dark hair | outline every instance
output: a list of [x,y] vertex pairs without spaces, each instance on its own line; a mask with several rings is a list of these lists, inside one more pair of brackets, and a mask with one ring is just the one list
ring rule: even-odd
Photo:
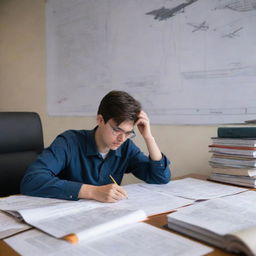
[[104,96],[100,103],[97,114],[98,114],[102,115],[105,123],[109,121],[111,119],[113,119],[117,124],[118,125],[127,120],[134,121],[134,123],[138,120],[138,116],[141,110],[141,104],[130,95],[126,92],[122,91],[117,91],[113,90]]

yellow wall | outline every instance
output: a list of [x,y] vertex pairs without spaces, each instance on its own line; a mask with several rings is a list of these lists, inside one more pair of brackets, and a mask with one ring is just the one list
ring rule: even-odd
[[[46,55],[45,32],[45,0],[0,0],[0,111],[34,111],[40,114],[42,121],[44,134],[45,146],[48,146],[57,134],[67,129],[90,129],[94,127],[95,123],[94,118],[80,117],[50,117],[47,115],[46,94]],[[209,155],[207,146],[210,142],[210,137],[216,136],[216,126],[152,126],[153,133],[161,149],[172,161],[172,166],[173,176],[178,176],[191,173],[209,174],[210,170],[208,163]],[[136,143],[145,151],[145,147],[141,138],[136,138]],[[131,177],[126,177],[125,183],[136,180]]]

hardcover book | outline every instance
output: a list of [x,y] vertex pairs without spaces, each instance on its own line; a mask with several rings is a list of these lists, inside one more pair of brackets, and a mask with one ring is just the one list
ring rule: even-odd
[[179,211],[172,213],[168,215],[168,228],[215,246],[219,247],[233,253],[245,253],[242,255],[252,256],[256,256],[256,244],[255,240],[256,234],[256,203],[255,205],[256,197],[256,193],[253,191],[248,191],[236,195],[215,199],[198,203],[191,206],[179,209]]
[[219,127],[217,131],[218,137],[223,138],[256,138],[256,127]]

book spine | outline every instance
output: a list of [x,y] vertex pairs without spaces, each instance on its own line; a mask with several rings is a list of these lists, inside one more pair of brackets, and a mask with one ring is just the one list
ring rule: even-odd
[[220,148],[227,149],[242,150],[249,150],[256,151],[256,147],[239,146],[233,146],[225,145],[211,144],[213,145],[209,145],[208,147],[213,148]]
[[219,127],[217,131],[218,137],[221,138],[256,138],[256,127]]

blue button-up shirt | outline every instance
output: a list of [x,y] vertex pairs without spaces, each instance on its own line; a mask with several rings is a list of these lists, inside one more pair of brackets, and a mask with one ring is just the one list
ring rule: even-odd
[[69,130],[59,135],[48,148],[46,148],[33,164],[29,167],[21,183],[21,193],[26,195],[57,198],[62,199],[77,200],[80,189],[82,184],[103,185],[112,183],[110,175],[120,184],[125,173],[132,173],[138,178],[148,183],[167,183],[170,179],[169,160],[163,155],[161,161],[153,161],[147,156],[129,139],[124,142],[117,150],[110,150],[106,158],[102,158],[98,151],[95,140],[95,133],[97,127],[93,130]]

